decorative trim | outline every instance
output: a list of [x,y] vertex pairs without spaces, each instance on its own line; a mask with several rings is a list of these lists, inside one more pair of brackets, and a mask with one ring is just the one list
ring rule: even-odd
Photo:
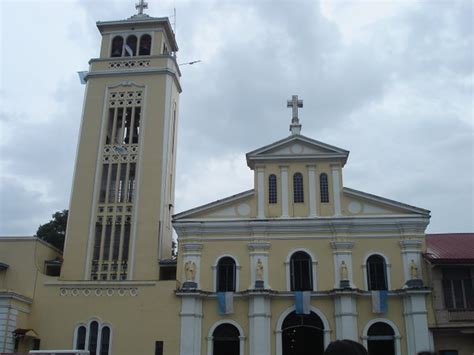
[[256,190],[252,189],[231,196],[226,198],[214,201],[210,203],[193,208],[189,210],[178,213],[173,216],[173,222],[193,214],[199,213],[216,208],[228,203],[240,200],[241,199],[255,195],[254,194]]
[[354,244],[354,242],[350,241],[333,241],[329,243],[331,244],[332,249],[337,250],[349,250],[353,248]]
[[248,246],[248,250],[253,251],[265,250],[269,250],[271,247],[271,243],[269,242],[251,242],[246,246]]
[[138,295],[138,288],[127,288],[123,287],[119,288],[118,287],[110,288],[76,288],[68,287],[66,288],[60,288],[59,291],[60,296],[66,297],[69,296],[77,297],[81,296],[88,297],[98,297],[105,296],[109,297],[116,296],[122,297],[126,296],[130,296],[134,297]]

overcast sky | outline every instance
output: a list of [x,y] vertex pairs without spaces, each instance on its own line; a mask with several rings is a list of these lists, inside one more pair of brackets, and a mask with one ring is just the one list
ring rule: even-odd
[[[182,87],[179,122],[176,213],[253,187],[253,176],[245,162],[245,153],[287,136],[291,113],[285,102],[294,93],[305,101],[301,111],[302,134],[351,151],[343,176],[345,186],[431,210],[432,217],[428,232],[474,232],[474,203],[473,10],[473,1],[297,1],[180,1],[149,0],[148,14],[159,17],[172,15],[174,6],[177,11],[176,27],[179,63],[201,59],[202,63],[182,67]],[[0,235],[33,235],[39,224],[47,222],[55,211],[68,208],[84,90],[75,72],[88,69],[88,59],[98,56],[100,35],[95,26],[96,21],[123,19],[135,14],[134,0],[100,1],[45,1],[0,0],[1,21],[0,62]]]

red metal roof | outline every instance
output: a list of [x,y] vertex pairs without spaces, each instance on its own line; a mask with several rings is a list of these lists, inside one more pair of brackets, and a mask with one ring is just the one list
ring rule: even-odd
[[432,263],[474,263],[474,233],[449,233],[447,234],[426,234],[427,251],[425,257]]

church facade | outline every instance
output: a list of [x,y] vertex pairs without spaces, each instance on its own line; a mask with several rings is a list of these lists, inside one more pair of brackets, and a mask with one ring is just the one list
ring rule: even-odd
[[[0,352],[26,351],[33,348],[86,350],[92,355],[168,354],[173,355],[259,355],[322,354],[329,342],[338,339],[350,339],[363,343],[372,355],[411,355],[435,349],[429,327],[434,321],[426,269],[422,256],[425,246],[425,232],[430,216],[429,211],[352,189],[343,184],[343,170],[348,160],[349,151],[303,136],[298,111],[304,103],[295,96],[286,104],[291,108],[290,136],[247,153],[247,164],[255,176],[253,189],[173,216],[177,132],[181,72],[174,56],[178,48],[169,19],[145,16],[142,1],[137,14],[126,20],[96,23],[102,38],[99,58],[92,59],[86,77],[86,89],[63,260],[59,277],[46,272],[43,263],[50,267],[59,256],[57,251],[39,242],[40,254],[35,247],[20,249],[11,244],[0,253]],[[26,257],[36,261],[29,267],[23,267],[10,283],[9,276]],[[179,251],[177,260],[172,258],[172,227],[178,234]],[[20,288],[21,282],[28,282],[32,287]]]

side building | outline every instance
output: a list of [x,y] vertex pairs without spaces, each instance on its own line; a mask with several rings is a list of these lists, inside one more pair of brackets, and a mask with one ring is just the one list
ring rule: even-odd
[[297,110],[303,103],[294,95],[288,104],[293,110],[290,136],[248,153],[247,164],[254,173],[254,189],[175,215],[173,222],[180,246],[177,276],[181,283],[177,294],[181,299],[181,354],[194,355],[202,354],[217,355],[225,347],[227,355],[258,354],[274,354],[278,355],[305,354],[308,348],[320,355],[331,340],[350,339],[363,343],[371,354],[398,355],[414,355],[420,352],[433,350],[433,341],[429,326],[434,324],[426,269],[422,257],[425,246],[425,231],[430,219],[429,211],[349,188],[343,185],[343,170],[350,152],[302,135]]
[[474,349],[474,233],[455,233],[451,234],[427,234],[427,250],[424,258],[429,262],[430,281],[433,292],[433,305],[436,324],[431,329],[434,335],[435,347],[439,355],[473,355]]

